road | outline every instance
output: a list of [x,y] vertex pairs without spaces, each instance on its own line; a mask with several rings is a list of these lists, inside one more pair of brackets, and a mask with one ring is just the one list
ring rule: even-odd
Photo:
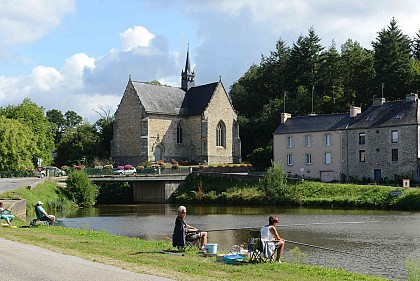
[[2,263],[1,279],[11,281],[31,281],[35,280],[52,281],[81,281],[79,280],[99,281],[103,280],[110,281],[130,281],[134,280],[157,281],[164,281],[169,279],[143,274],[134,273],[117,267],[89,261],[81,258],[58,253],[35,246],[20,243],[0,238],[0,250],[2,258],[1,265]]
[[40,178],[34,177],[23,177],[21,178],[0,178],[0,192],[2,192],[15,189],[22,186],[30,186],[32,187],[41,182],[45,180]]

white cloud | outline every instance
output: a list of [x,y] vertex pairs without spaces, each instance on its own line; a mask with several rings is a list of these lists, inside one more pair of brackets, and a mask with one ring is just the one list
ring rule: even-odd
[[137,47],[149,47],[151,42],[155,37],[152,33],[142,26],[136,26],[133,28],[129,28],[125,31],[119,34],[120,37],[123,50],[130,50]]
[[2,0],[0,3],[0,45],[12,45],[32,43],[57,27],[61,22],[64,15],[74,10],[75,0],[62,0],[58,1],[54,0]]

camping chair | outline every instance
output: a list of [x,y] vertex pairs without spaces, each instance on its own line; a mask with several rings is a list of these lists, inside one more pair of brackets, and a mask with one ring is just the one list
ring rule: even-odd
[[185,241],[186,241],[185,250],[195,249],[199,249],[200,247],[200,234],[199,236],[200,231],[197,231],[193,232],[189,232],[186,234]]
[[48,220],[41,220],[39,214],[38,214],[36,206],[35,207],[35,213],[37,217],[38,218],[33,219],[29,225],[29,227],[33,227],[37,225],[41,225],[50,226],[50,224]]
[[250,230],[250,234],[248,244],[248,250],[250,254],[250,261],[258,262],[267,261],[274,261],[274,255],[279,247],[275,241],[265,241],[261,239],[261,230]]
[[193,249],[199,249],[199,244],[200,238],[199,231],[193,232],[185,233],[185,228],[183,227],[179,228],[175,227],[174,230],[172,242],[173,247],[176,247],[179,251],[183,251]]

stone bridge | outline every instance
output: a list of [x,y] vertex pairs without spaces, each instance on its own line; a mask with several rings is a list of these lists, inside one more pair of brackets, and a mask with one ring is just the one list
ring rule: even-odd
[[172,194],[180,187],[184,184],[187,175],[176,174],[172,175],[141,176],[91,176],[90,178],[93,183],[113,182],[128,182],[132,184],[133,188],[133,203],[167,203],[171,201]]

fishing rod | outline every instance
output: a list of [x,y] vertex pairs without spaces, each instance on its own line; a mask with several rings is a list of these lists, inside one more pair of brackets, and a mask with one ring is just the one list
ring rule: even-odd
[[[298,226],[317,225],[325,225],[344,224],[361,224],[378,222],[380,221],[368,221],[360,222],[355,221],[357,222],[333,222],[319,223],[299,224],[279,225],[276,226],[279,227],[287,227]],[[245,229],[259,229],[263,227],[264,226],[256,226],[252,227],[247,227],[233,228],[217,229],[209,230],[205,230],[206,232],[210,232],[229,231],[235,231]]]
[[313,245],[299,242],[288,240],[285,239],[284,241],[289,243],[303,246],[315,248],[335,252],[352,255],[365,258],[371,259],[373,257],[370,257],[346,251],[338,250],[330,248],[318,246],[317,245]]

